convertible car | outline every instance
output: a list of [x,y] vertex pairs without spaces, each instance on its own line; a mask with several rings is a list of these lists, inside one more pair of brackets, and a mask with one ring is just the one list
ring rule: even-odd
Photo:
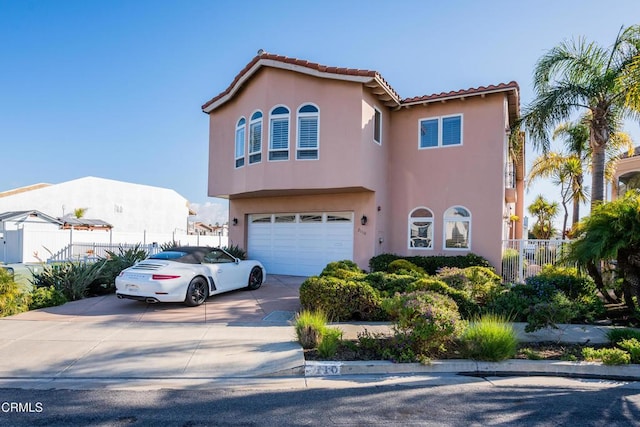
[[201,247],[176,247],[151,256],[135,265],[122,271],[116,279],[116,296],[121,299],[132,299],[149,303],[164,302],[183,302],[189,306],[199,306],[210,296],[242,288],[254,290],[261,286],[266,276],[266,271],[260,262],[236,258],[221,248]]

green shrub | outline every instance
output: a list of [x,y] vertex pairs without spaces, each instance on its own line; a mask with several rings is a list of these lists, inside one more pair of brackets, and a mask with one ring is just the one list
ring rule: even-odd
[[525,331],[529,332],[550,327],[556,329],[558,328],[557,324],[562,323],[568,323],[572,320],[578,317],[576,305],[571,302],[566,295],[558,292],[554,294],[548,301],[541,301],[531,306],[525,310],[528,324],[525,327]]
[[477,320],[473,321],[465,330],[460,339],[462,346],[462,354],[466,357],[474,360],[493,361],[500,361],[512,358],[516,353],[518,341],[516,332],[512,325],[505,317],[492,314],[485,314]]
[[326,329],[327,317],[322,311],[317,310],[315,311],[303,310],[295,317],[294,327],[298,341],[304,349],[309,349],[316,348],[319,344]]
[[596,296],[597,289],[592,279],[587,275],[580,274],[576,268],[558,266],[546,265],[539,274],[526,279],[525,283],[532,286],[546,285],[554,288],[562,292],[571,299],[577,299],[583,297],[591,297]]
[[322,310],[331,321],[362,320],[379,320],[384,319],[384,313],[381,307],[381,298],[379,292],[366,282],[359,282],[349,281],[327,276],[320,277],[312,276],[302,283],[300,289],[300,300],[302,308],[308,310]]
[[640,340],[635,338],[625,339],[621,341],[617,344],[620,348],[627,351],[630,355],[631,363],[640,363]]
[[422,275],[426,274],[424,270],[411,262],[405,259],[398,259],[391,262],[388,266],[388,272],[391,273],[402,274],[417,273],[418,275]]
[[63,293],[67,300],[73,301],[81,299],[87,295],[88,287],[99,278],[104,267],[104,263],[95,263],[91,264],[85,263],[64,263],[56,264],[46,265],[41,273],[34,273],[32,280],[34,287],[53,287]]
[[402,293],[410,290],[411,286],[417,279],[417,277],[413,275],[403,274],[395,274],[379,272],[368,274],[365,279],[372,287],[378,291],[382,297],[388,297],[392,296],[396,293]]
[[630,363],[631,357],[629,353],[619,348],[609,348],[595,349],[591,347],[587,347],[582,350],[583,357],[587,361],[599,361],[606,365],[621,365]]
[[9,273],[6,269],[0,267],[0,317],[4,317],[20,313],[28,310],[30,299],[30,294],[24,291],[20,285],[15,282],[13,275]]
[[29,309],[32,310],[49,307],[58,306],[66,303],[67,299],[61,291],[52,286],[48,287],[44,287],[34,288],[31,293],[31,300],[29,304]]
[[115,292],[115,280],[122,270],[132,266],[138,262],[148,257],[148,253],[139,246],[141,245],[136,245],[135,247],[126,249],[119,247],[117,253],[112,251],[107,251],[107,257],[99,260],[95,268],[99,269],[100,273],[96,279],[91,282],[86,291],[86,296],[92,296],[103,295]]
[[326,328],[323,333],[319,344],[317,349],[320,356],[326,359],[333,357],[336,354],[341,342],[343,334],[341,330],[336,328]]
[[366,274],[352,261],[347,260],[332,262],[327,265],[323,270],[319,276],[324,276],[335,277],[340,279],[360,281],[366,279]]
[[241,260],[245,260],[247,259],[247,255],[246,251],[239,246],[237,245],[232,244],[221,248],[236,258],[240,259]]
[[435,354],[440,351],[446,351],[446,346],[452,341],[459,336],[464,329],[464,323],[461,319],[456,303],[449,297],[435,292],[427,291],[417,291],[404,294],[397,294],[392,298],[385,300],[384,305],[394,322],[394,327],[397,336],[404,338],[415,354],[427,356]]
[[455,267],[446,267],[441,269],[435,277],[443,281],[453,288],[469,293],[470,295],[477,304],[482,305],[493,295],[502,290],[501,277],[491,269],[486,267],[473,266],[462,269]]
[[455,301],[459,312],[464,319],[469,319],[476,315],[480,312],[480,308],[473,300],[468,292],[456,289],[448,285],[444,282],[435,278],[424,278],[413,281],[407,289],[408,292],[417,291],[429,291],[436,292],[449,297]]
[[405,257],[393,254],[381,254],[370,259],[369,266],[371,272],[382,271],[389,271],[389,264],[398,259],[404,259],[423,269],[426,274],[435,275],[441,268],[448,267],[454,267],[463,268],[477,266],[492,268],[491,264],[484,258],[475,254],[471,254],[455,256],[409,256]]
[[607,337],[611,343],[617,344],[623,340],[634,339],[640,340],[640,330],[633,329],[629,328],[617,328],[611,329],[607,332]]

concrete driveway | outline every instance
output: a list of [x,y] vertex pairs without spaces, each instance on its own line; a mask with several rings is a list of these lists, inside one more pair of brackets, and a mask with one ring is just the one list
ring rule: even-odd
[[305,278],[286,276],[269,276],[265,284],[256,291],[238,291],[213,297],[200,307],[188,307],[181,304],[149,304],[128,300],[119,300],[113,295],[85,299],[60,306],[0,318],[0,387],[56,388],[75,387],[80,383],[119,385],[143,381],[184,382],[209,384],[241,378],[269,377],[277,374],[300,375],[304,372],[304,357],[289,321],[299,307],[299,286]]
[[265,322],[286,324],[299,309],[299,288],[305,277],[275,275],[269,276],[261,288],[254,291],[240,290],[211,297],[200,307],[189,307],[179,303],[162,303],[150,304],[126,299],[118,300],[114,294],[75,301],[59,306],[26,312],[10,317],[15,320],[31,320],[65,322],[103,322],[107,321],[128,322],[207,323],[243,324]]

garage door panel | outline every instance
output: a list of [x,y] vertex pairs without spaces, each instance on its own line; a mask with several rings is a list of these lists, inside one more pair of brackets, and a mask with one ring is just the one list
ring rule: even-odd
[[[262,262],[269,274],[283,274],[307,276],[319,274],[328,262],[346,259],[353,260],[353,221],[327,221],[326,218],[332,218],[331,214],[316,214],[302,213],[294,216],[297,222],[278,223],[256,222],[249,221],[248,240],[248,250],[249,256]],[[343,218],[353,218],[353,213],[345,212],[340,214]],[[267,217],[271,214],[259,214],[257,218]],[[277,219],[282,215],[277,214],[273,216]],[[321,217],[321,222],[316,220]]]

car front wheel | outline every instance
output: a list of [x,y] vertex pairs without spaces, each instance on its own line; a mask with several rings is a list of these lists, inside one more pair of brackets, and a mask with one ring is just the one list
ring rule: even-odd
[[263,280],[263,274],[262,269],[258,267],[254,267],[251,271],[248,282],[248,289],[251,290],[255,290],[261,287]]
[[188,287],[185,302],[186,305],[191,306],[198,306],[205,302],[208,296],[208,288],[206,280],[200,277],[195,277],[190,283]]

